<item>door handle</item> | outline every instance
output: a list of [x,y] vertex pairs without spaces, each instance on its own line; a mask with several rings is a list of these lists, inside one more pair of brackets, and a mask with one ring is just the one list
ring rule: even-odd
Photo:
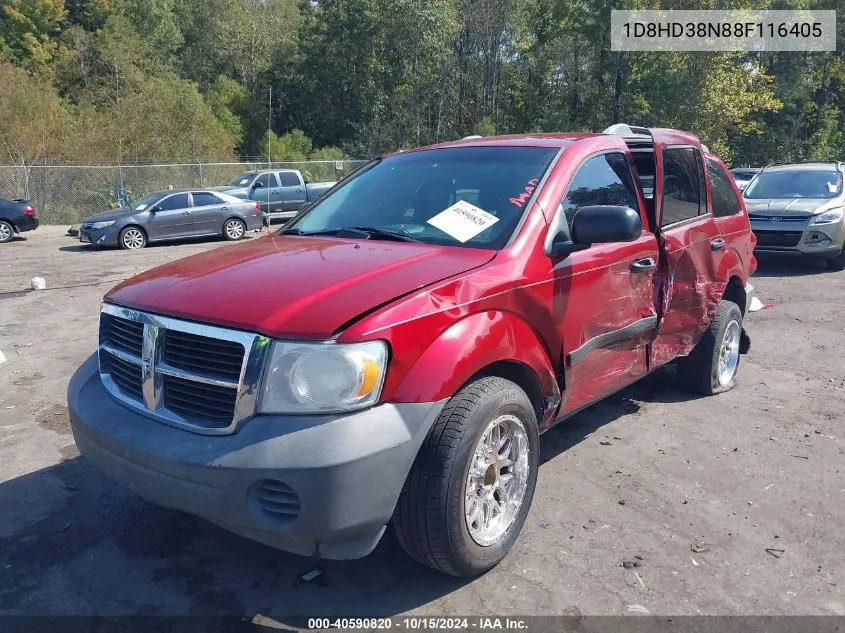
[[296,191],[297,193],[301,193],[302,191],[302,189],[301,188],[297,188]]
[[191,214],[191,211],[184,211],[184,213],[182,214],[186,215],[186,216]]
[[726,242],[723,238],[718,238],[711,241],[711,251],[715,252],[722,249],[726,246]]
[[227,206],[223,206],[222,209],[224,211],[228,211],[229,209],[229,207]]
[[656,269],[657,265],[655,260],[652,258],[644,258],[636,261],[632,263],[630,267],[631,271],[637,273],[650,271]]

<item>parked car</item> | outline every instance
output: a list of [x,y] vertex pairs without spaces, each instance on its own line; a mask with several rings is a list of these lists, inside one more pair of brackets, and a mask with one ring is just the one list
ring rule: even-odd
[[745,167],[747,168],[734,168],[730,170],[736,184],[740,191],[744,190],[753,178],[762,171],[762,168]]
[[757,238],[756,252],[789,254],[826,259],[829,270],[845,271],[845,192],[842,187],[845,176],[845,163],[835,163],[812,163],[783,165],[767,168],[755,177],[743,193],[751,221],[752,228]]
[[333,182],[306,183],[300,171],[289,169],[285,170],[251,171],[242,174],[233,180],[228,187],[214,188],[237,198],[257,201],[270,219],[283,219],[290,218],[297,214],[302,207],[316,200],[337,183]]
[[260,230],[264,224],[263,216],[257,203],[243,201],[227,194],[203,189],[179,189],[153,193],[125,207],[101,213],[85,219],[79,229],[79,240],[94,246],[118,246],[124,249],[138,249],[150,242],[210,236],[221,236],[229,240],[241,239],[248,231]]
[[[742,322],[754,293],[747,280],[754,269],[753,240],[745,208],[726,167],[688,132],[615,127],[606,134],[536,134],[461,140],[377,159],[347,179],[282,230],[239,247],[201,254],[156,268],[120,284],[107,294],[100,314],[100,348],[76,372],[67,390],[71,423],[78,450],[104,472],[155,503],[193,513],[262,543],[309,556],[347,559],[368,555],[391,523],[404,549],[419,561],[452,575],[474,576],[496,565],[515,544],[531,504],[540,465],[539,433],[675,359],[681,384],[702,395],[732,389],[740,358],[750,344]],[[650,202],[638,182],[642,170],[662,174]]]
[[34,208],[27,200],[21,199],[8,200],[4,198],[0,198],[0,243],[6,243],[12,241],[16,234],[23,232],[34,230],[40,225]]

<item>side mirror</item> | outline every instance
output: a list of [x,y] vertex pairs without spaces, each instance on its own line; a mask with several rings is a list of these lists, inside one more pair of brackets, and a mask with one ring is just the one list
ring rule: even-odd
[[160,206],[157,205],[150,208],[150,212],[153,213],[159,212],[162,210]]
[[256,189],[263,188],[263,183],[259,181],[256,181],[252,186],[253,189]]
[[642,225],[640,215],[630,207],[616,206],[595,205],[582,207],[577,211],[573,219],[570,238],[569,231],[558,231],[546,249],[547,254],[552,257],[565,257],[574,252],[583,250],[596,243],[609,243],[633,241],[642,234]]

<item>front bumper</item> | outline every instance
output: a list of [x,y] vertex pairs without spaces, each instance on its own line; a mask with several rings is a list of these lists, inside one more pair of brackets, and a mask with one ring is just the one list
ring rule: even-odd
[[102,385],[95,353],[76,371],[67,390],[72,431],[80,453],[106,474],[155,504],[198,515],[231,531],[280,549],[320,558],[351,559],[367,555],[375,548],[392,514],[405,479],[423,441],[446,402],[410,404],[383,404],[363,411],[342,415],[306,416],[256,416],[233,435],[219,436],[199,435],[167,425],[125,408],[110,396]]
[[787,221],[780,224],[770,221],[751,221],[751,227],[757,238],[756,253],[779,253],[809,256],[830,257],[838,255],[842,250],[845,243],[845,225],[841,222],[833,224],[810,224],[811,217],[802,222]]
[[79,230],[79,241],[83,243],[89,243],[94,246],[118,246],[118,239],[119,231],[112,226],[101,229],[88,229],[81,226]]

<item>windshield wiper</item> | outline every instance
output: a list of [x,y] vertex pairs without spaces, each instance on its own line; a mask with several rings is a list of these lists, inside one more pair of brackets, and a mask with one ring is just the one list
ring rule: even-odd
[[399,241],[404,242],[419,242],[419,240],[403,233],[375,227],[359,226],[353,226],[349,227],[345,227],[326,229],[315,231],[304,231],[295,228],[281,231],[283,234],[290,235],[316,236],[327,235],[334,235],[345,232],[359,234],[362,238]]

